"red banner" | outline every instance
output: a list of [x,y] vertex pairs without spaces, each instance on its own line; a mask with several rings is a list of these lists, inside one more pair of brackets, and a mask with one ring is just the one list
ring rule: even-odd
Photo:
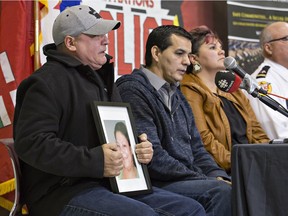
[[[16,89],[21,81],[33,72],[33,58],[30,53],[30,47],[34,39],[34,30],[33,1],[0,1],[0,12],[0,139],[13,137],[13,119],[16,95]],[[13,176],[11,162],[5,147],[2,143],[0,146],[0,183],[10,180]],[[3,195],[6,198],[13,200],[13,192]]]
[[33,9],[33,1],[1,1],[0,30],[0,138],[12,138],[12,129],[13,115],[15,102],[16,88],[21,81],[32,73],[33,69],[33,59],[30,53],[30,46],[33,42],[34,38]]

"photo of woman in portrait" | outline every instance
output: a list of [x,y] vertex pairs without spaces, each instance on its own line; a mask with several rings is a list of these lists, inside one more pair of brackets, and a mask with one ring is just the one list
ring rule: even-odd
[[135,162],[132,151],[130,141],[125,123],[121,122],[117,122],[115,125],[114,131],[114,135],[116,142],[116,143],[120,150],[123,156],[123,169],[118,177],[120,178],[118,179],[128,179],[139,178],[139,176]]

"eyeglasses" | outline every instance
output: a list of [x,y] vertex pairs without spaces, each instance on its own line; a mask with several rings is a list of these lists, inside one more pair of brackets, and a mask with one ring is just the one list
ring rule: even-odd
[[273,39],[267,42],[268,43],[274,42],[277,41],[288,41],[288,36],[284,36],[284,37],[276,39]]

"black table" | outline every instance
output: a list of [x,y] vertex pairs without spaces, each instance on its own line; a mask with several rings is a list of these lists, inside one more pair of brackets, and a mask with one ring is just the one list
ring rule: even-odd
[[232,151],[232,200],[233,216],[288,216],[288,144],[238,144],[233,146]]

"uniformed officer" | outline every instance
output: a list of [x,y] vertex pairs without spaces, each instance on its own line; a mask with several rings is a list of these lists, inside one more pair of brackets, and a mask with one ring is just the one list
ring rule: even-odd
[[[261,87],[268,91],[268,94],[286,109],[287,109],[288,102],[288,23],[284,22],[276,22],[266,26],[263,30],[260,37],[260,43],[262,50],[263,57],[265,58],[261,65],[256,70],[252,75]],[[249,96],[250,101],[256,115],[263,128],[266,132],[270,139],[288,138],[288,118],[284,115],[276,111],[260,101],[259,99]]]

